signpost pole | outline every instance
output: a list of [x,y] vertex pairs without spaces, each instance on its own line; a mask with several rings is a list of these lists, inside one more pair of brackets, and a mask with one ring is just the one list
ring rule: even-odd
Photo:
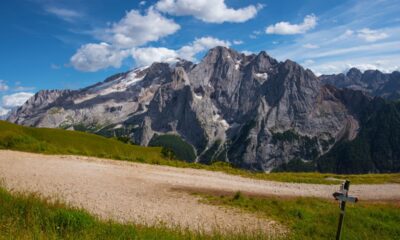
[[[340,240],[341,239],[341,235],[342,231],[344,217],[345,213],[346,201],[340,201],[340,215],[337,232],[336,236],[336,240]],[[346,180],[344,183],[344,184],[343,188],[344,192],[346,198],[348,195],[349,187],[350,183],[351,182]]]

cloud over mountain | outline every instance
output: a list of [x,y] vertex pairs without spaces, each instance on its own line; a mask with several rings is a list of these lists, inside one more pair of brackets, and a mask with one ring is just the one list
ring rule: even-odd
[[178,57],[178,54],[173,50],[161,47],[157,48],[153,47],[149,47],[145,48],[141,48],[133,49],[132,51],[132,55],[135,60],[137,65],[140,66],[144,66],[149,65],[154,62],[165,62],[165,61],[174,59]]
[[75,54],[71,58],[71,62],[74,67],[80,71],[93,72],[106,68],[111,66],[117,68],[121,66],[122,62],[129,54],[129,52],[122,50],[115,49],[114,47],[106,43],[95,44],[92,43],[81,46]]
[[[145,51],[135,51],[134,48],[162,38],[174,33],[180,29],[180,25],[162,15],[151,6],[144,15],[136,10],[131,10],[118,22],[111,24],[111,27],[94,31],[95,36],[105,41],[101,43],[91,43],[81,46],[71,58],[70,61],[74,68],[81,71],[93,72],[110,67],[119,68],[124,60],[129,56],[133,49],[133,56],[138,56],[139,52]],[[147,56],[143,56],[138,60],[144,62]]]
[[15,107],[20,106],[25,103],[28,99],[34,95],[33,93],[27,92],[18,92],[20,93],[15,93],[10,95],[6,95],[2,97],[2,103],[3,107],[7,108],[11,108]]
[[236,9],[230,8],[227,6],[224,0],[213,0],[215,1],[199,0],[195,1],[189,0],[160,0],[156,5],[156,7],[159,11],[178,16],[185,16],[190,15],[205,22],[213,23],[234,22],[238,23],[247,21],[255,17],[260,10],[265,6],[261,4],[255,5],[250,5],[246,7]]
[[175,61],[177,57],[184,59],[192,61],[197,61],[196,56],[199,53],[214,47],[219,46],[223,46],[228,47],[232,44],[228,41],[225,41],[208,36],[207,37],[197,38],[192,42],[184,46],[177,50],[170,49],[162,47],[156,48],[155,47],[137,48],[132,50],[132,56],[135,60],[138,66],[144,66],[149,65],[154,62],[168,62]]
[[105,30],[105,36],[100,36],[106,41],[112,43],[117,47],[123,48],[127,48],[140,46],[149,42],[156,41],[163,37],[173,34],[180,29],[180,26],[172,20],[165,17],[151,7],[150,7],[143,16],[138,10],[132,10],[127,13],[125,17],[121,19],[118,23],[114,23],[111,28]]
[[268,26],[266,29],[266,33],[269,34],[292,35],[290,34],[303,34],[312,29],[317,25],[317,18],[315,15],[311,14],[312,15],[307,15],[304,19],[302,23],[298,24],[292,24],[288,22],[279,22],[273,25]]

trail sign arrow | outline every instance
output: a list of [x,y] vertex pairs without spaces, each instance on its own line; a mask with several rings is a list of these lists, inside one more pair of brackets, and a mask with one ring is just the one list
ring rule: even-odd
[[335,192],[333,195],[336,200],[350,202],[355,203],[359,200],[357,199],[359,198],[351,196],[347,196],[344,194],[340,192]]
[[342,185],[341,184],[340,190],[341,191],[333,193],[333,198],[334,196],[335,200],[339,200],[340,206],[341,211],[340,214],[339,222],[336,236],[336,240],[340,240],[341,238],[341,234],[342,230],[345,211],[346,202],[350,202],[355,203],[358,201],[358,198],[353,196],[349,196],[348,194],[350,183],[351,182],[346,180]]

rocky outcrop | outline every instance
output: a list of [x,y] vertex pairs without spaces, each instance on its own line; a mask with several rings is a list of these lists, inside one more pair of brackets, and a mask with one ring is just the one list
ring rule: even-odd
[[[115,75],[102,82],[77,91],[44,91],[37,94],[9,117],[9,121],[25,125],[41,127],[60,127],[68,129],[79,129],[109,136],[118,135],[128,136],[138,144],[148,145],[154,135],[177,134],[196,149],[197,161],[208,163],[216,160],[229,162],[244,168],[269,171],[294,159],[306,162],[311,162],[330,150],[336,142],[355,138],[359,130],[359,108],[371,99],[361,92],[337,88],[325,85],[326,79],[317,77],[309,70],[292,61],[279,62],[262,51],[258,54],[246,55],[225,47],[217,47],[210,50],[201,62],[196,64],[179,59],[173,64],[155,63],[150,66]],[[355,70],[352,76],[360,75]]]

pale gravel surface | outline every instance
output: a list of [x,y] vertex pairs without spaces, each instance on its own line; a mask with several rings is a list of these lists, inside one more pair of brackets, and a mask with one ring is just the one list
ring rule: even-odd
[[[249,179],[217,172],[201,170],[168,167],[76,156],[54,156],[1,150],[0,155],[0,176],[7,188],[14,191],[37,192],[47,197],[54,197],[62,200],[74,206],[82,207],[95,214],[105,219],[113,219],[118,221],[151,224],[162,222],[170,226],[178,226],[196,230],[211,231],[215,229],[227,231],[253,231],[258,230],[272,234],[281,233],[285,231],[283,227],[274,222],[259,218],[254,215],[231,209],[209,205],[199,202],[198,198],[182,191],[176,191],[172,189],[198,189],[210,191],[224,191],[233,192],[240,191],[260,195],[276,195],[285,197],[298,196],[311,196],[325,198],[332,198],[332,194],[339,186],[329,185],[282,183]],[[351,185],[351,193],[357,196],[362,200],[387,200],[400,199],[400,184],[383,184],[379,185]]]

